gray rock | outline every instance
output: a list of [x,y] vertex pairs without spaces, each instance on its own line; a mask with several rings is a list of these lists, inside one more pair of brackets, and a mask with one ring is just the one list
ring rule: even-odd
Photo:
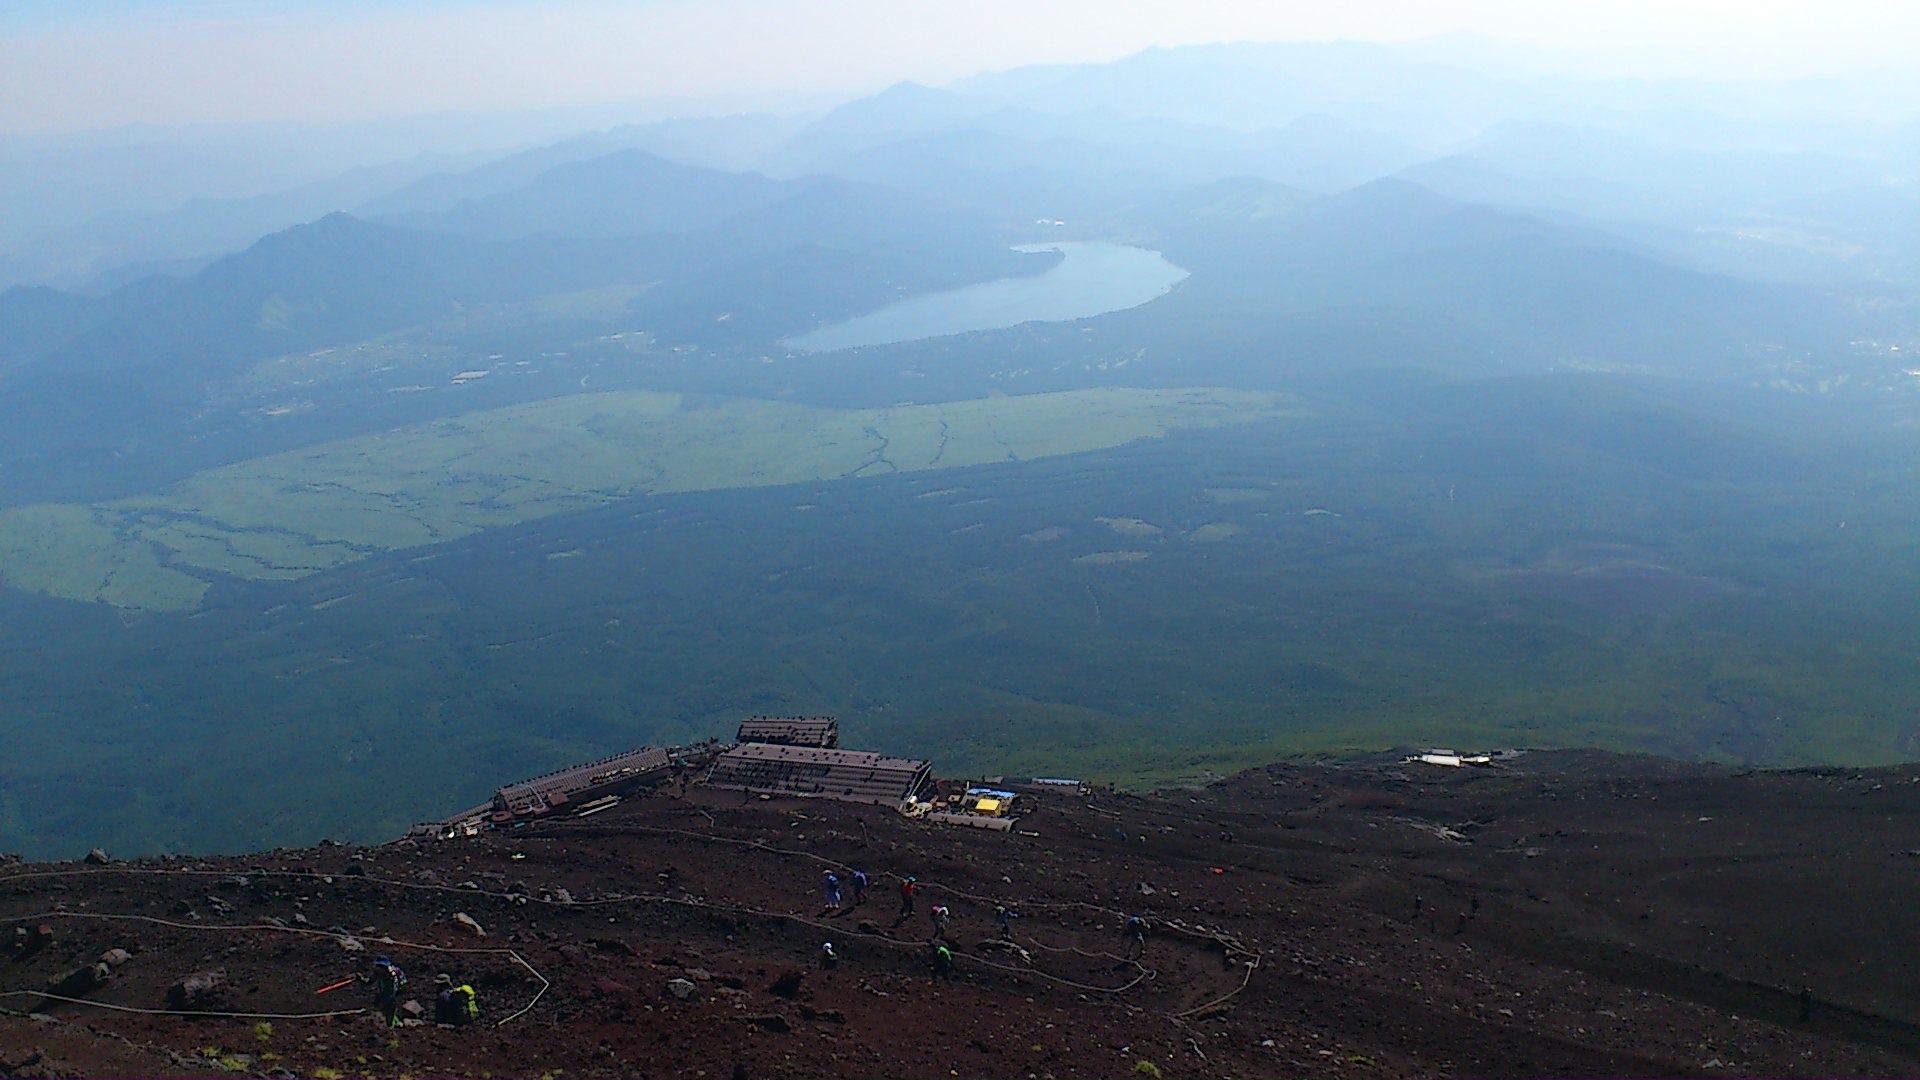
[[65,975],[48,980],[48,993],[66,996],[79,996],[89,993],[104,984],[112,975],[111,968],[104,962],[78,968]]
[[427,1009],[417,1000],[408,1000],[399,1007],[399,1011],[410,1017],[417,1018],[423,1016]]
[[483,938],[487,936],[486,932],[476,920],[464,912],[457,912],[450,918],[453,922],[469,931],[473,936]]
[[198,1008],[216,1003],[221,989],[226,982],[227,976],[223,968],[191,974],[177,981],[168,988],[166,996],[167,1004],[170,1009],[181,1010]]
[[665,983],[664,991],[666,995],[679,1000],[691,1000],[697,997],[699,993],[697,985],[688,979],[676,978]]
[[341,935],[336,939],[342,949],[347,952],[356,954],[365,952],[365,945],[353,936]]
[[110,859],[103,849],[97,847],[90,850],[84,858],[83,861],[88,864],[97,865],[105,865],[109,863]]
[[117,967],[131,960],[133,955],[128,951],[122,948],[113,948],[102,954],[99,959],[99,963],[112,967]]

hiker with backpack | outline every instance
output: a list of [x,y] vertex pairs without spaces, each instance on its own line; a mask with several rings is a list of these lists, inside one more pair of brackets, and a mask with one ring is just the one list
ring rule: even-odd
[[917,890],[917,881],[914,876],[910,875],[903,879],[900,888],[900,918],[903,921],[913,915],[915,908],[915,894]]
[[863,903],[865,894],[869,881],[867,874],[861,870],[856,869],[851,872],[852,898],[853,906],[858,907]]
[[471,1023],[478,1019],[479,1013],[475,991],[470,984],[455,985],[449,974],[441,973],[436,976],[435,983],[438,988],[435,1001],[434,1018],[437,1024],[459,1026]]
[[372,960],[368,971],[361,977],[371,985],[375,1009],[384,1016],[389,1027],[399,1027],[398,1011],[400,993],[407,984],[407,977],[402,969],[387,956],[379,955]]

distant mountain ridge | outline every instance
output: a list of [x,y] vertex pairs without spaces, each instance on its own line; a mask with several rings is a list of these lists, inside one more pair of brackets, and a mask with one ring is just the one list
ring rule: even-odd
[[507,192],[468,199],[438,213],[398,215],[384,220],[404,227],[493,239],[547,236],[598,238],[696,232],[732,216],[799,194],[804,184],[772,180],[755,173],[731,173],[677,164],[642,150],[626,149],[586,160],[559,164],[542,172],[526,185]]

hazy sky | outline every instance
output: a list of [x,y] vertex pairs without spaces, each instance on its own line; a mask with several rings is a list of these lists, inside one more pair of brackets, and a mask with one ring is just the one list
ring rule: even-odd
[[935,84],[969,74],[1030,63],[1110,59],[1151,46],[1232,40],[1407,40],[1460,30],[1558,49],[1623,53],[1640,73],[1768,75],[1912,61],[1920,47],[1920,0],[845,0],[651,0],[527,3],[504,0],[45,0],[0,0],[0,132],[56,131],[143,122],[163,124],[265,120],[329,121],[432,112],[732,96],[747,100],[783,91],[854,94],[907,78]]

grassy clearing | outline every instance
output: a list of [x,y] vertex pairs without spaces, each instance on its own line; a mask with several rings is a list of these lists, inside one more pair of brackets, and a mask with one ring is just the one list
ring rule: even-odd
[[639,495],[756,487],[1026,460],[1114,447],[1178,429],[1242,423],[1289,414],[1289,400],[1280,395],[1219,389],[1141,390],[1109,388],[879,409],[833,410],[754,399],[704,398],[640,391],[574,396],[472,414],[403,430],[336,442],[210,470],[160,493],[91,506],[39,505],[0,513],[0,575],[17,588],[130,608],[176,610],[197,606],[209,574],[273,580],[305,576],[377,552],[429,544]]
[[85,506],[37,505],[0,513],[0,578],[9,584],[58,596],[91,599],[129,608],[182,609],[198,605],[207,583],[165,565],[161,549],[144,537],[127,533],[127,515]]

